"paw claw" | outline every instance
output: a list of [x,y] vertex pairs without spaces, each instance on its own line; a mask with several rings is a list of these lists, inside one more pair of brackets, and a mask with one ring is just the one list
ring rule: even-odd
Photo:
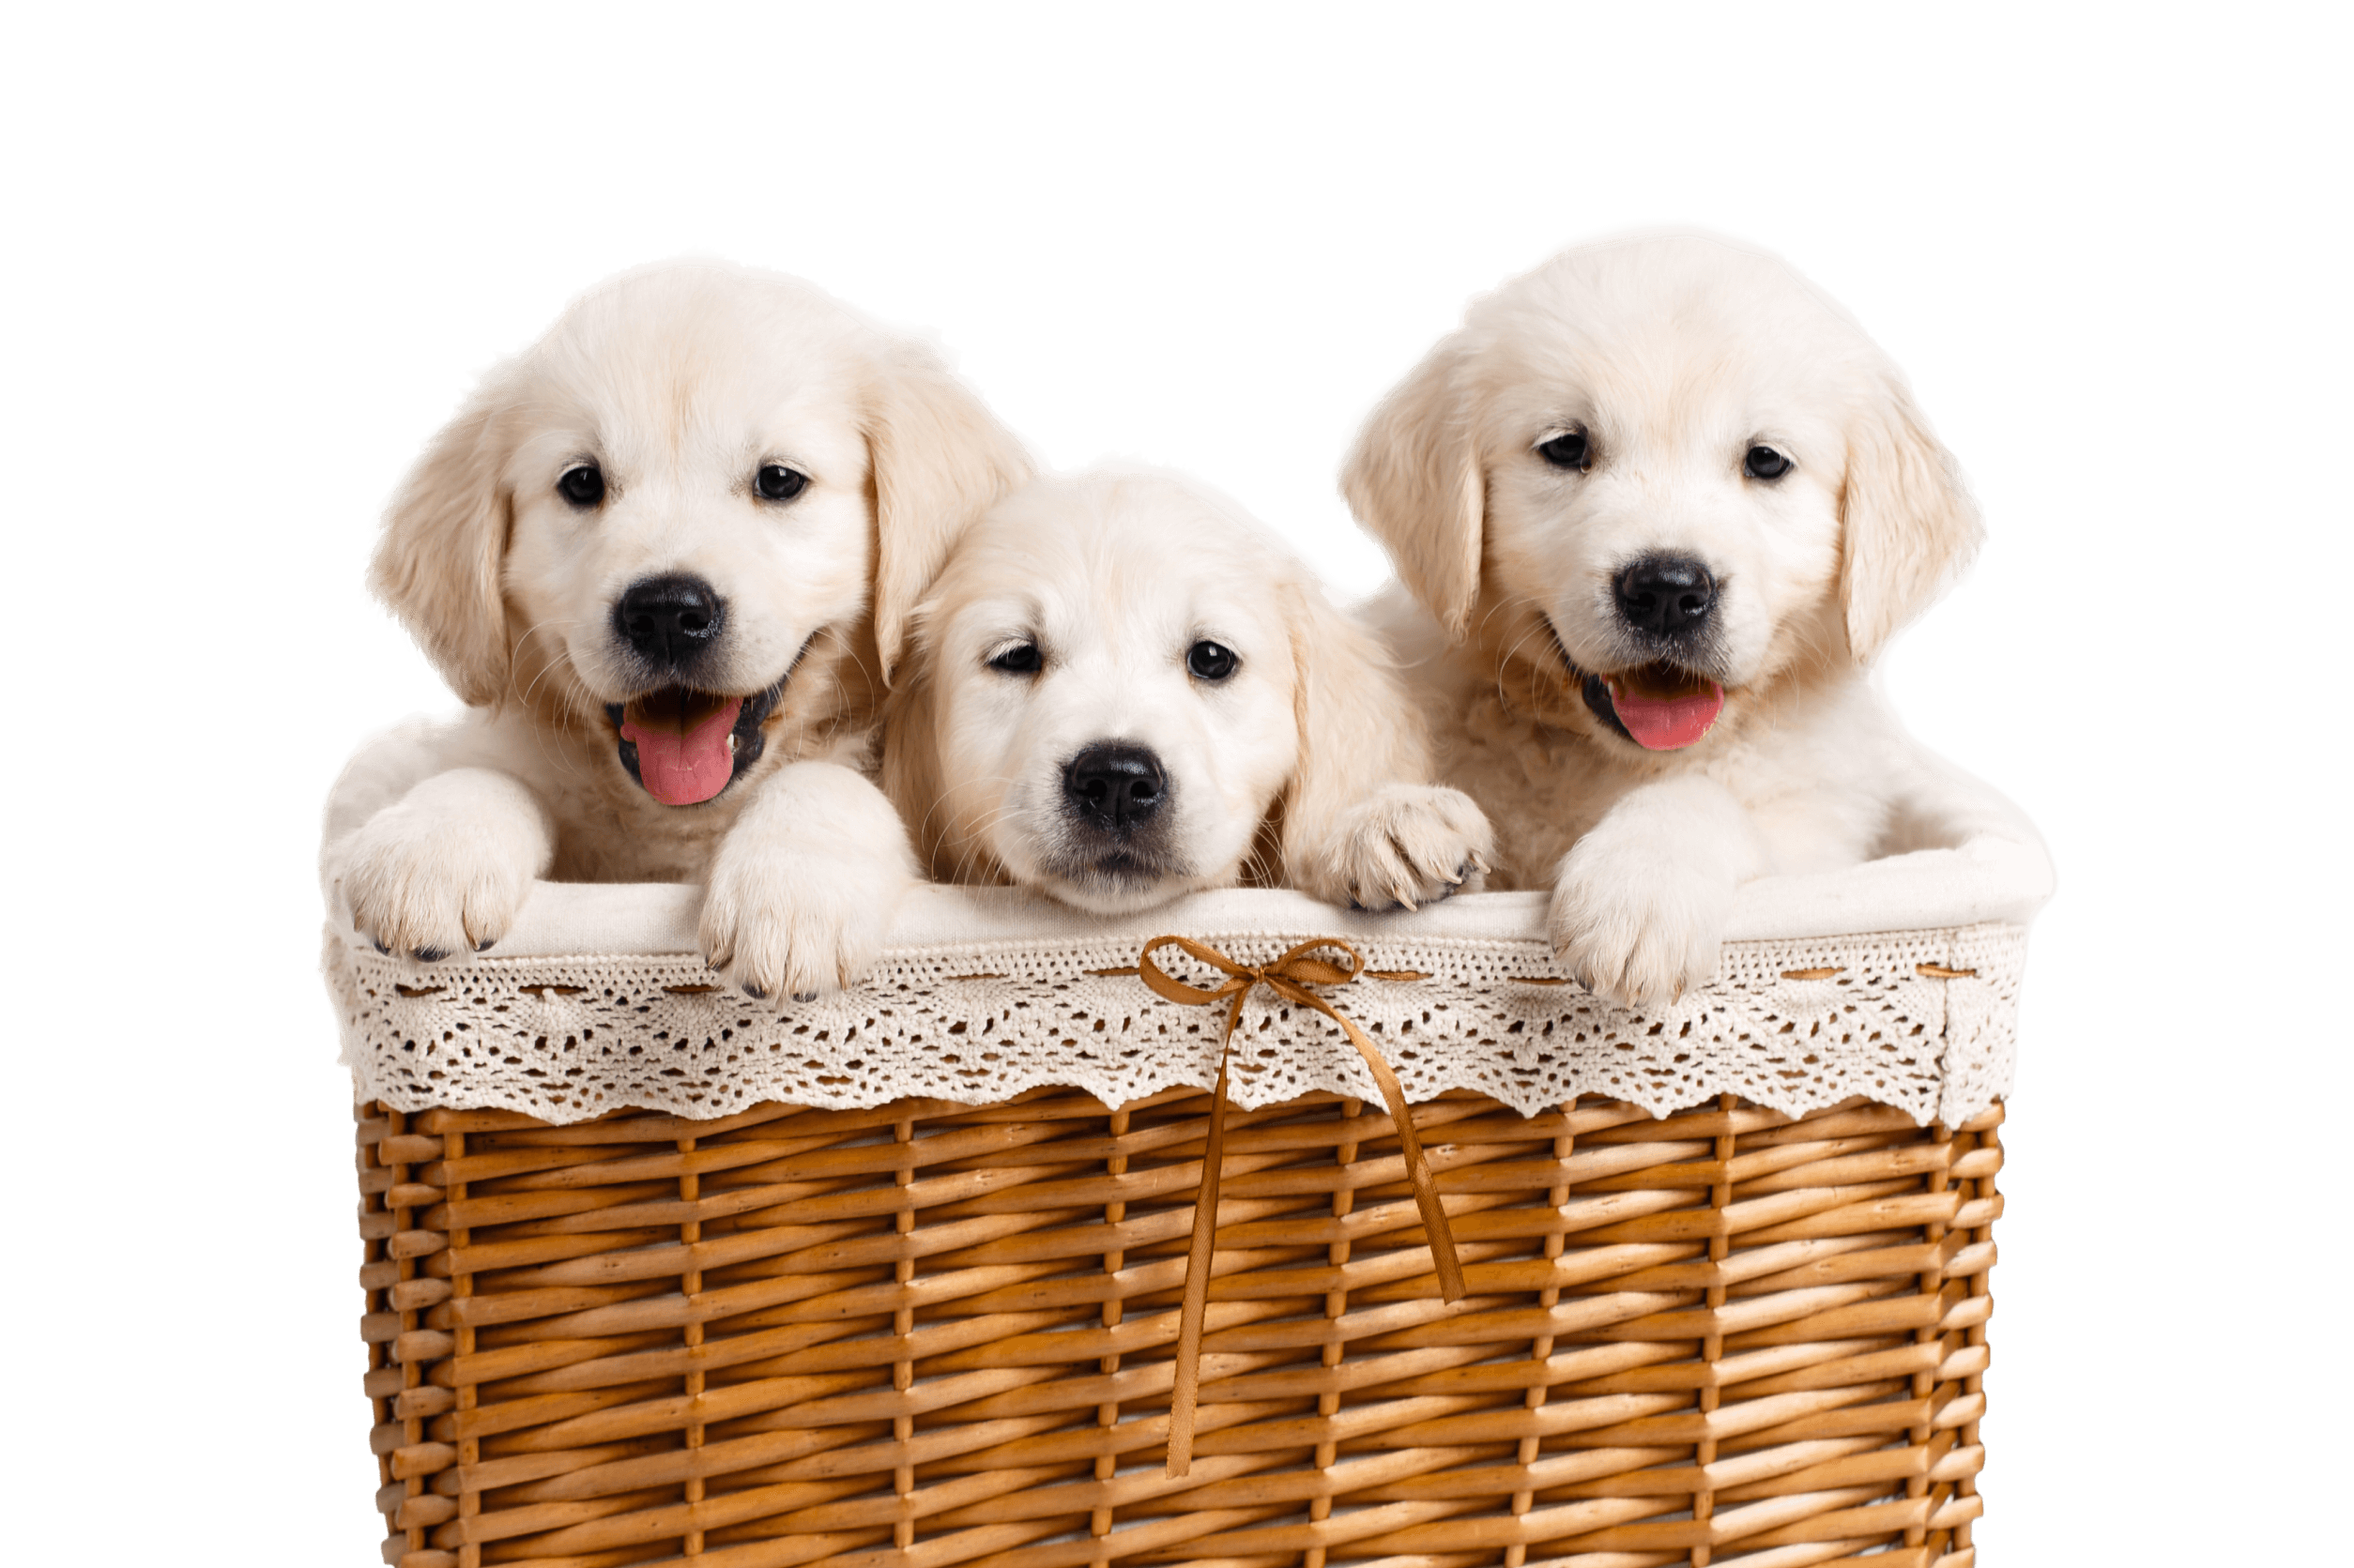
[[[1397,908],[1411,912],[1443,899],[1466,880],[1461,867],[1478,857],[1490,830],[1471,799],[1452,789],[1430,785],[1393,784],[1383,787],[1339,814],[1334,823],[1321,866],[1301,885],[1332,890],[1325,896],[1349,898],[1351,908],[1376,911]],[[1452,878],[1445,872],[1448,865],[1460,868]]]
[[433,948],[420,948],[413,951],[412,956],[419,962],[431,964],[439,962],[448,955],[443,950]]

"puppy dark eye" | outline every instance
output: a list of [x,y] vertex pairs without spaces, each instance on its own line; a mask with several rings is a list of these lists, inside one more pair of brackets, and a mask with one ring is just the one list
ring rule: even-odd
[[1189,648],[1186,657],[1186,666],[1193,676],[1205,681],[1215,682],[1224,680],[1232,675],[1238,664],[1238,656],[1230,648],[1209,640],[1195,642]]
[[565,500],[576,509],[587,510],[601,505],[605,494],[605,483],[600,469],[592,464],[583,464],[566,470],[558,480],[557,489]]
[[762,498],[772,501],[788,501],[802,494],[809,481],[806,476],[795,470],[777,464],[766,464],[759,468],[756,476],[756,488]]
[[1549,463],[1563,469],[1583,471],[1590,467],[1591,460],[1588,437],[1583,431],[1570,431],[1551,438],[1539,444],[1536,450]]
[[1777,480],[1791,469],[1792,464],[1788,458],[1774,449],[1761,444],[1749,449],[1744,457],[1743,471],[1749,478],[1764,480]]
[[988,667],[1009,674],[1024,675],[1036,673],[1042,668],[1043,657],[1040,649],[1034,643],[1023,642],[1004,650],[987,661]]

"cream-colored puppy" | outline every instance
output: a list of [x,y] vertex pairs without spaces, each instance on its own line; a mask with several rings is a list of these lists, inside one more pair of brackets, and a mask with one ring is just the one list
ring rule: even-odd
[[875,712],[916,603],[966,521],[1028,476],[1022,449],[925,349],[884,333],[803,282],[718,264],[686,262],[630,273],[576,301],[540,343],[494,373],[425,454],[392,506],[371,579],[475,712],[401,755],[366,762],[337,796],[326,864],[360,928],[382,946],[428,960],[497,943],[536,875],[567,880],[708,880],[700,934],[706,957],[749,993],[781,997],[850,983],[875,954],[900,891],[919,875],[897,816],[866,774]]
[[1230,502],[1176,477],[1148,472],[1104,471],[1042,480],[1002,503],[966,534],[913,621],[910,677],[890,699],[882,778],[939,879],[1035,886],[1074,906],[1106,914],[1143,909],[1190,891],[1250,882],[1285,886],[1371,909],[1414,906],[1479,883],[1491,840],[1479,810],[1460,791],[1432,785],[1424,734],[1372,636],[1333,608],[1304,564]]
[[1498,884],[1553,888],[1550,935],[1570,968],[1597,992],[1626,1002],[1660,1002],[1711,977],[1735,889],[1763,873],[1821,870],[1983,834],[2034,840],[2012,808],[1911,743],[1868,683],[1869,662],[1975,550],[1980,526],[1949,454],[1934,440],[1896,369],[1846,315],[1777,260],[1710,238],[1677,236],[1570,251],[1484,298],[1375,411],[1347,462],[1342,487],[1361,520],[1388,545],[1416,606],[1394,595],[1383,616],[1433,729],[1444,777],[1476,798],[1499,829]]

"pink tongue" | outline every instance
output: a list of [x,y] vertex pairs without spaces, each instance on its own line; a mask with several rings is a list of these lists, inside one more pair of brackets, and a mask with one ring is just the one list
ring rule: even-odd
[[726,702],[682,735],[672,728],[646,728],[634,717],[625,717],[619,735],[636,745],[640,779],[650,794],[664,804],[680,805],[702,802],[715,797],[728,783],[733,771],[733,754],[728,741],[743,703],[741,698]]
[[1708,681],[1704,691],[1664,698],[1638,695],[1614,679],[1609,686],[1614,712],[1635,740],[1648,750],[1672,750],[1690,746],[1702,738],[1714,723],[1725,701],[1720,685]]

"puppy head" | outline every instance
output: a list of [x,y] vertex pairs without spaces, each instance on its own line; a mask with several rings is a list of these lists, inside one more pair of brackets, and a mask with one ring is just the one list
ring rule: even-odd
[[1390,547],[1405,583],[1455,637],[1563,699],[1558,717],[1631,750],[1668,751],[1698,744],[1802,660],[1869,659],[1975,549],[1980,525],[1950,458],[1929,434],[1898,372],[1846,316],[1778,261],[1707,238],[1676,236],[1573,250],[1487,297],[1376,410],[1347,463],[1342,486],[1359,518]]
[[[870,609],[883,676],[897,654],[905,620],[964,521],[1027,474],[1019,446],[926,354],[884,335],[805,283],[718,264],[685,262],[631,272],[577,301],[537,345],[494,373],[413,471],[390,510],[372,579],[466,701],[482,706],[519,701],[550,724],[608,731],[615,780],[675,806],[707,801],[758,767],[768,738],[786,722],[817,722],[854,681]],[[797,670],[828,692],[787,692]]]
[[1361,638],[1338,623],[1300,563],[1230,504],[1186,481],[1149,472],[1099,472],[1040,481],[1003,503],[966,534],[918,616],[914,679],[894,698],[886,733],[884,780],[943,880],[1013,880],[1102,914],[1141,909],[1190,891],[1235,883],[1280,799],[1342,792],[1337,777],[1350,748],[1317,740],[1316,661],[1345,656]]

